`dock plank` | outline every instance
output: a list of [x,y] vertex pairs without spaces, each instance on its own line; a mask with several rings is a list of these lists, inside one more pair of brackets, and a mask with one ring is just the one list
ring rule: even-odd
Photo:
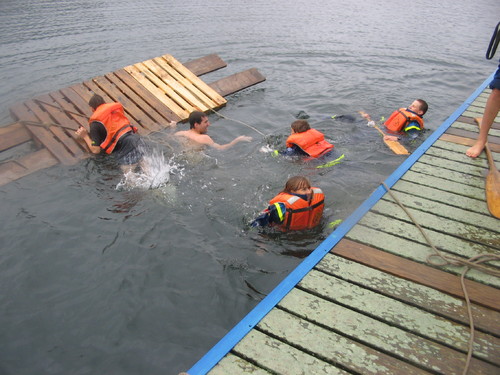
[[[320,271],[414,306],[419,307],[437,315],[468,325],[469,321],[466,305],[456,277],[440,270],[430,269],[425,266],[346,239],[344,239],[335,247],[335,251],[326,255],[315,267]],[[496,336],[500,336],[500,315],[492,310],[472,303],[471,307],[476,328],[486,333],[490,333]],[[474,289],[470,289],[475,297],[479,289],[481,295],[489,293],[490,288],[474,283]],[[447,284],[451,286],[453,296],[449,291]],[[473,285],[469,281],[467,285]]]
[[263,369],[256,366],[242,358],[236,356],[232,354],[229,354],[221,360],[208,374],[213,375],[244,374],[261,375],[271,375],[273,374]]
[[[444,134],[439,138],[447,142],[463,145],[469,146],[469,147],[475,144],[475,139],[467,138],[459,136],[448,134]],[[493,144],[489,144],[491,152],[495,152],[500,153],[500,145],[499,145],[492,143]]]
[[349,373],[313,356],[274,338],[268,336],[256,330],[253,330],[233,348],[233,353],[248,358],[252,358],[253,362],[259,366],[273,373],[292,375],[317,374],[331,375],[348,375]]
[[[312,270],[301,280],[298,287],[306,292],[322,298],[332,304],[324,304],[318,309],[320,314],[324,314],[324,310],[331,311],[327,314],[332,319],[339,319],[329,324],[335,328],[354,339],[363,341],[368,345],[376,347],[402,359],[412,360],[415,365],[429,357],[446,358],[445,362],[453,362],[457,366],[465,364],[465,354],[468,348],[469,332],[469,327],[441,317],[370,290],[318,271]],[[500,363],[499,348],[500,339],[481,332],[475,332],[474,355],[478,358],[497,365]],[[415,359],[418,353],[425,353],[423,358]],[[461,352],[463,356],[462,361],[457,358]],[[302,304],[298,304],[295,309],[303,308]]]
[[[368,322],[362,322],[364,316],[357,314],[361,320],[357,320],[354,312],[327,302],[316,297],[312,297],[304,292],[292,291],[282,302],[280,306],[287,307],[291,310],[299,309],[300,316],[309,318],[303,319],[281,309],[273,309],[258,325],[258,329],[271,336],[278,337],[287,342],[328,362],[355,373],[372,374],[421,374],[422,370],[352,339],[352,337],[359,338],[355,326],[366,335],[366,331],[373,332],[383,332],[384,339],[388,337],[390,333],[382,331],[379,323],[372,319]],[[315,324],[311,317],[316,311],[327,319],[321,319],[322,326]],[[333,329],[343,331],[348,327],[351,331],[351,338],[345,337],[333,331]],[[291,303],[287,304],[297,293],[298,296]],[[435,358],[437,353],[435,351],[430,358]],[[299,297],[304,297],[304,306]],[[348,310],[347,314],[340,310]],[[370,328],[364,324],[371,324]],[[384,329],[389,328],[385,324]],[[423,350],[419,346],[418,351]],[[393,345],[390,349],[395,349]],[[375,341],[375,337],[371,336]]]
[[[400,222],[398,226],[401,230],[395,232],[390,229],[387,231],[381,230],[381,226],[376,224],[376,220],[381,218],[378,215],[371,214],[367,219],[354,227],[346,234],[345,238],[372,247],[383,250],[388,253],[420,263],[430,267],[448,272],[454,275],[459,275],[463,272],[463,267],[447,265],[443,266],[432,265],[427,262],[429,255],[433,254],[432,250],[423,240],[423,238],[413,225]],[[466,279],[474,281],[497,288],[500,288],[500,280],[496,278],[477,270],[473,269],[466,274]],[[488,252],[495,253],[495,251],[488,247],[474,243],[470,243],[456,239],[452,237],[451,239],[466,247],[468,253],[473,252],[476,256]],[[442,241],[435,241],[438,248],[446,253],[457,256],[452,252],[456,251],[456,246],[445,247],[439,246],[448,239],[444,235]],[[415,241],[409,234],[405,234],[405,230],[414,231],[413,234],[421,241]],[[438,234],[434,234],[438,239],[442,238]],[[488,306],[494,306],[492,301]],[[404,236],[400,235],[403,232]]]
[[[325,343],[326,349],[342,366],[356,373],[373,373],[402,374],[426,371],[446,374],[457,373],[464,367],[466,356],[461,352],[380,321],[374,318],[323,298],[308,291],[321,292],[321,290],[310,288],[319,287],[317,283],[325,280],[305,280],[306,289],[295,288],[280,302],[278,306],[302,319],[298,323],[283,314],[275,314],[275,309],[268,314],[259,325],[259,329],[270,319],[269,327],[277,326],[282,331],[268,331],[276,336],[283,337],[290,336],[289,329],[297,329],[296,337],[292,340],[296,343],[309,339],[305,344],[308,349]],[[479,373],[495,373],[495,367],[476,358],[473,367]],[[323,333],[328,339],[323,338],[320,330],[315,325],[328,329],[330,333]],[[294,328],[297,324],[307,329]],[[318,348],[318,354],[322,354]]]

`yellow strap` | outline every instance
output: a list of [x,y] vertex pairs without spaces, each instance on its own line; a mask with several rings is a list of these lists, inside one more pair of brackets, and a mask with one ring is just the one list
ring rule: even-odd
[[281,208],[280,204],[278,202],[274,203],[274,205],[276,208],[276,212],[277,210],[280,221],[281,223],[284,219],[284,216],[282,211]]

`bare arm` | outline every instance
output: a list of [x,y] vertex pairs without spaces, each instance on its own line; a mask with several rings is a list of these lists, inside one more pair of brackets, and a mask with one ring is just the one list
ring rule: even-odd
[[222,145],[215,143],[212,139],[212,143],[208,145],[210,145],[210,146],[220,150],[225,150],[230,148],[236,144],[243,141],[246,142],[250,142],[252,139],[252,137],[246,136],[239,136],[232,141],[226,144]]
[[98,154],[101,152],[101,148],[98,146],[94,146],[88,132],[84,127],[80,126],[75,133],[81,139],[83,139],[92,154]]

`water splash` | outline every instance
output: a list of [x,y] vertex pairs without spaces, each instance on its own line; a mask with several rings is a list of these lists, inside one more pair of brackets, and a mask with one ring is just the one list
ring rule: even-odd
[[170,177],[179,167],[170,159],[167,160],[164,153],[159,148],[154,148],[145,152],[145,153],[140,165],[140,169],[137,171],[130,171],[126,173],[116,187],[117,190],[127,190],[138,189],[145,190],[156,189],[164,187],[168,184]]

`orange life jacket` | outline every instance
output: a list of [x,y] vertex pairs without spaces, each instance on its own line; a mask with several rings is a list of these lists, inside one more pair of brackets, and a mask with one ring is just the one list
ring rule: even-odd
[[131,131],[135,133],[138,129],[129,124],[130,122],[125,115],[123,107],[120,103],[106,103],[99,106],[92,115],[89,120],[89,124],[95,121],[101,122],[105,127],[107,134],[105,139],[99,146],[109,155],[114,149],[118,141],[122,136]]
[[[422,130],[424,127],[424,122],[422,117],[409,110],[404,108],[400,108],[399,110],[394,111],[384,124],[387,129],[393,132],[397,133],[403,131],[407,131],[411,129],[415,129]],[[410,125],[413,121],[419,123],[419,127],[414,126],[414,124]]]
[[283,192],[279,193],[276,197],[272,199],[269,203],[271,205],[277,202],[281,202],[285,204],[286,208],[286,212],[284,220],[280,227],[282,230],[300,230],[313,228],[318,225],[322,217],[324,206],[324,194],[320,188],[312,187],[312,198],[309,202],[297,196]]
[[296,144],[299,147],[311,157],[318,157],[326,153],[334,148],[335,146],[324,140],[324,135],[316,129],[310,129],[304,132],[291,134],[287,139],[286,144],[287,147],[291,147]]

